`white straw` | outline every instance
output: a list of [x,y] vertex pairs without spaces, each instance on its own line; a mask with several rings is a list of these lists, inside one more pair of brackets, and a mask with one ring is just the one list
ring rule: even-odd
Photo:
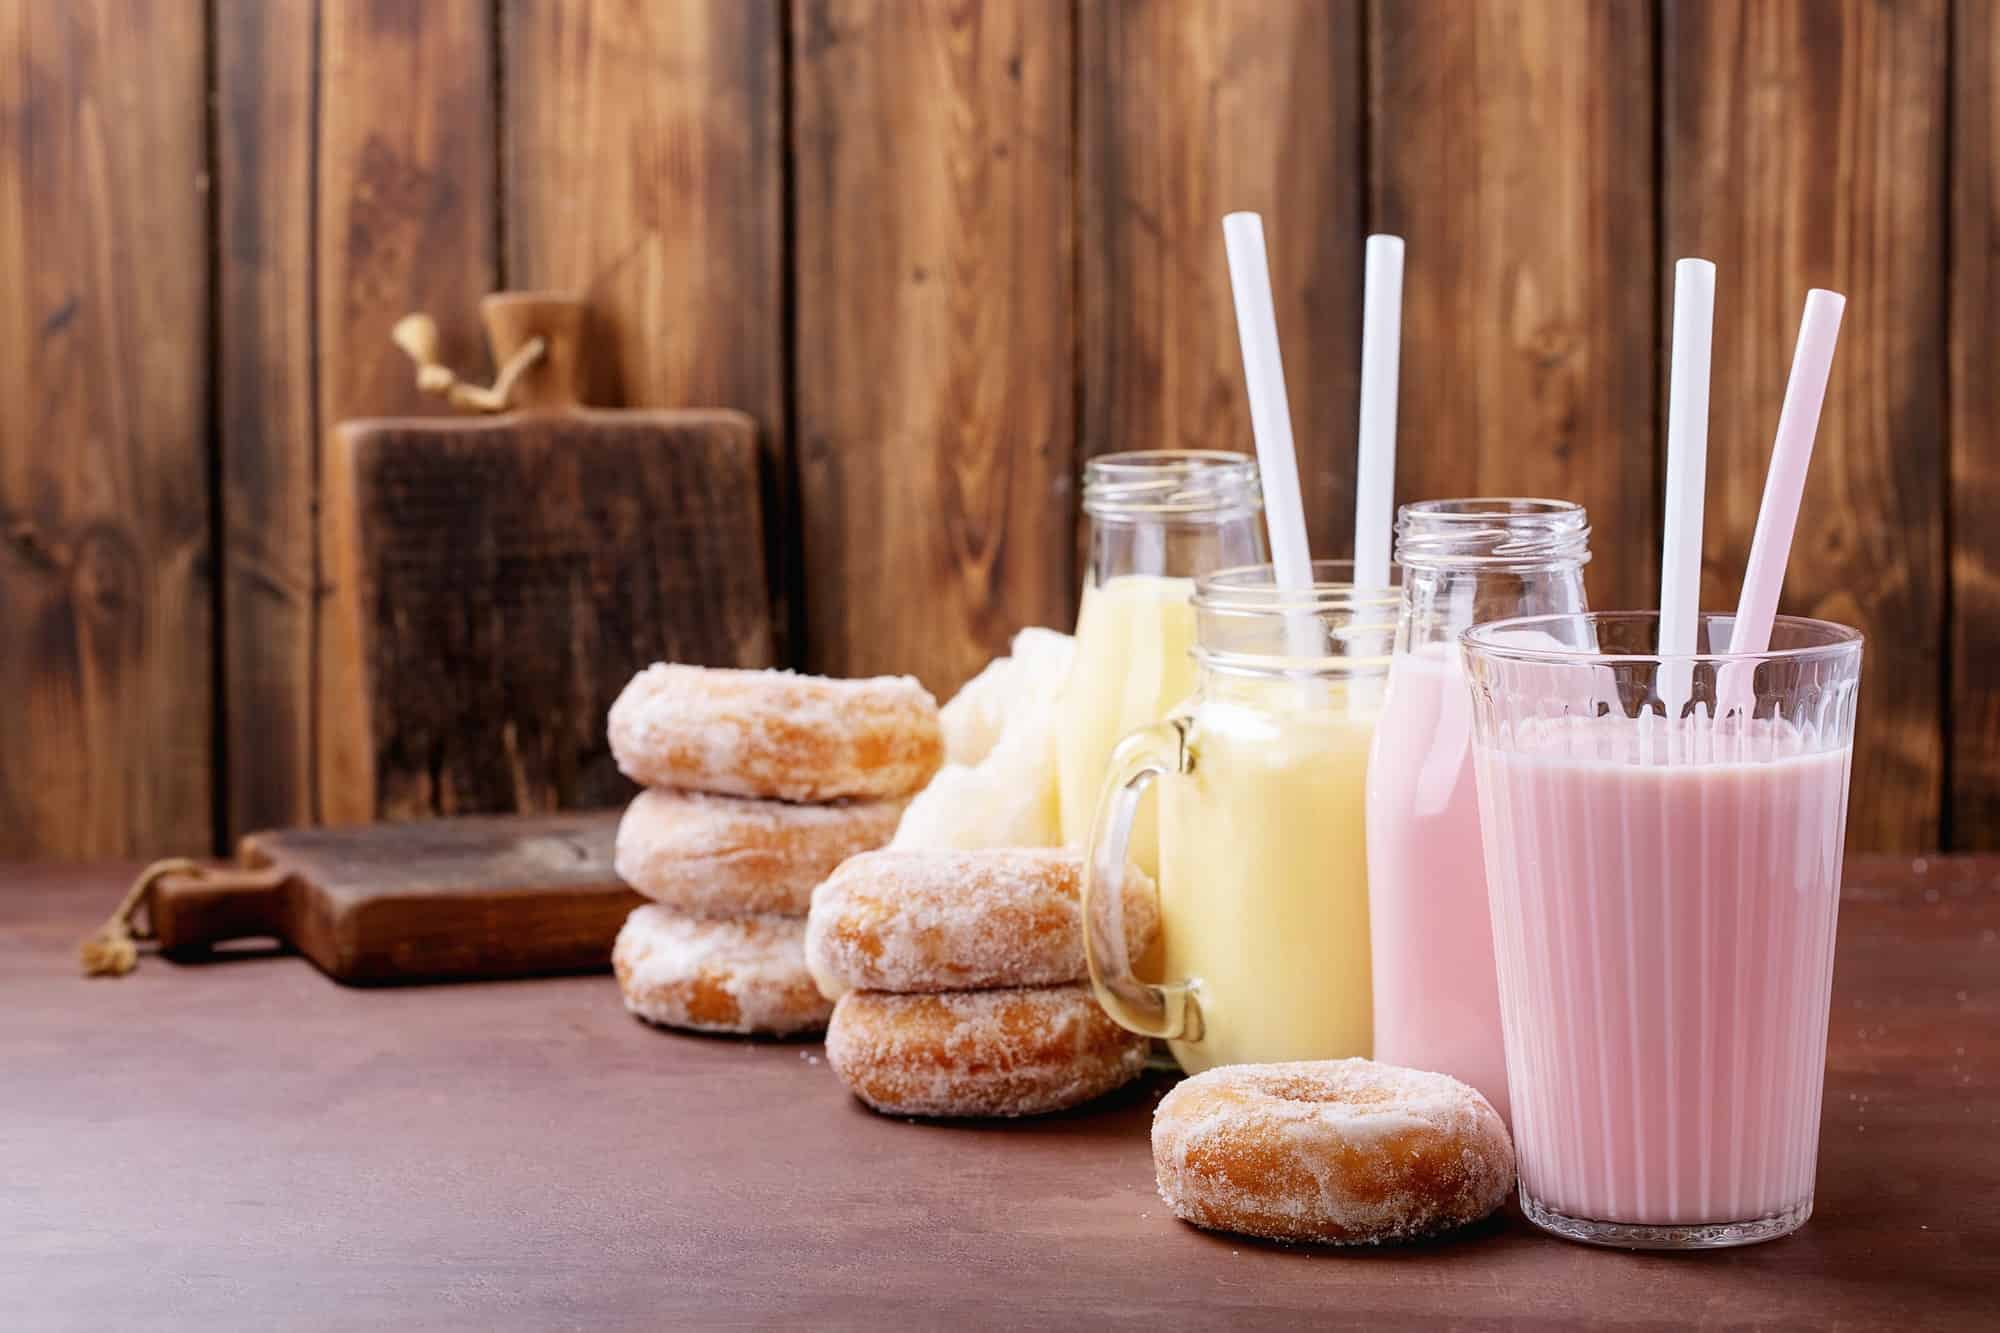
[[[1658,654],[1685,657],[1696,652],[1716,266],[1708,260],[1686,258],[1676,264],[1668,420],[1668,441]],[[1692,692],[1692,664],[1683,662],[1663,667],[1659,686],[1668,719],[1679,718]]]
[[[1813,289],[1808,293],[1732,633],[1731,654],[1757,654],[1767,652],[1837,340],[1845,297],[1827,290]],[[1749,714],[1755,701],[1750,697],[1751,671],[1733,671],[1733,688],[1725,687],[1726,704]]]
[[1401,305],[1405,243],[1399,236],[1378,234],[1368,237],[1366,248],[1355,507],[1354,585],[1360,589],[1386,588],[1391,564]]
[[[1261,217],[1253,212],[1236,212],[1222,220],[1267,523],[1270,534],[1276,581],[1282,591],[1304,594],[1311,588],[1313,577]],[[1298,615],[1286,621],[1289,656],[1309,659],[1321,655],[1310,618]]]

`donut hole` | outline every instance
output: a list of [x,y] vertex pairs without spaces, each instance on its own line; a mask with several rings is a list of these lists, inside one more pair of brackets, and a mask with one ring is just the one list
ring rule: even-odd
[[1364,1109],[1381,1107],[1396,1100],[1390,1089],[1379,1085],[1346,1081],[1331,1082],[1324,1074],[1295,1073],[1288,1071],[1273,1071],[1256,1090],[1261,1094],[1282,1101],[1314,1106],[1344,1106]]

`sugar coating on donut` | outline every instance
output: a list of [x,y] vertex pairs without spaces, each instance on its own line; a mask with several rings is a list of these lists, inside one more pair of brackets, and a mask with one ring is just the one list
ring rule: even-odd
[[906,801],[899,798],[820,805],[799,804],[649,788],[638,795],[620,820],[615,841],[615,869],[634,890],[675,909],[698,916],[721,917],[773,914],[804,917],[814,888],[848,856],[885,844],[893,834]]
[[745,1034],[792,1035],[822,1029],[832,1008],[813,984],[803,962],[803,922],[796,918],[767,916],[705,921],[650,903],[635,909],[617,936],[613,951],[614,968],[628,1011],[652,1023],[701,1031]]
[[1157,1107],[1151,1137],[1159,1194],[1178,1217],[1200,1226],[1281,1240],[1352,1244],[1416,1238],[1470,1223],[1498,1208],[1514,1184],[1516,1159],[1504,1125],[1484,1095],[1449,1076],[1352,1059],[1218,1067],[1183,1081]]
[[638,673],[614,702],[607,721],[610,746],[621,771],[642,785],[794,801],[903,797],[922,787],[941,765],[943,748],[935,700],[913,677],[840,680],[775,671],[720,669],[657,663]]
[[1136,1078],[1145,1066],[1148,1041],[1120,1028],[1104,1014],[1086,985],[921,995],[851,991],[837,1004],[825,1041],[829,1064],[861,1101],[884,1113],[919,1116],[1019,1116],[1063,1110],[1102,1095]]
[[[1080,897],[1083,869],[1081,854],[1069,849],[998,849],[964,851],[888,848],[850,857],[813,894],[806,943],[809,967],[827,993],[837,995],[851,989],[897,992],[935,992],[1068,983],[1087,978]],[[1158,925],[1157,897],[1149,877],[1129,867],[1121,894],[1124,931],[1133,958],[1150,946]]]

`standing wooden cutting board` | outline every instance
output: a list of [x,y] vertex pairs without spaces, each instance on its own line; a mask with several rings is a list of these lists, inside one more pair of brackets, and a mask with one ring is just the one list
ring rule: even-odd
[[329,823],[486,811],[529,811],[616,804],[630,791],[607,752],[603,719],[631,674],[657,659],[734,666],[770,665],[774,645],[764,564],[755,422],[734,410],[620,411],[577,407],[584,308],[566,297],[492,296],[483,308],[497,361],[506,362],[534,337],[548,350],[513,386],[518,409],[479,419],[417,418],[347,422],[333,429],[327,452],[321,539],[327,598],[319,646],[320,809]]

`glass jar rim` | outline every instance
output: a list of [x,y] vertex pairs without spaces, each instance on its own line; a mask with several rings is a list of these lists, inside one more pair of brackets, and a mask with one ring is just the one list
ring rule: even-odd
[[1149,517],[1254,511],[1262,507],[1262,496],[1256,460],[1250,455],[1220,450],[1138,450],[1101,455],[1087,461],[1084,470],[1083,509],[1094,517]]
[[1407,502],[1399,507],[1399,515],[1420,515],[1444,521],[1473,521],[1491,517],[1586,516],[1586,507],[1574,501],[1541,497],[1519,496],[1495,496],[1491,497],[1462,497]]
[[1273,562],[1219,569],[1197,577],[1191,601],[1197,612],[1206,611],[1229,614],[1272,615],[1310,611],[1383,609],[1389,613],[1388,628],[1393,631],[1403,595],[1396,583],[1401,570],[1392,564],[1390,585],[1369,589],[1358,588],[1351,582],[1354,562],[1350,560],[1313,560],[1313,582],[1303,589],[1279,586]]
[[[1641,653],[1611,653],[1563,646],[1545,647],[1505,641],[1497,636],[1547,630],[1546,626],[1587,622],[1593,625],[1614,622],[1658,622],[1658,610],[1570,612],[1513,617],[1471,626],[1458,636],[1464,651],[1498,659],[1545,665],[1613,665],[1641,663],[1756,663],[1782,661],[1832,660],[1860,654],[1864,643],[1863,633],[1852,627],[1821,619],[1783,615],[1774,617],[1774,628],[1781,627],[1813,637],[1819,641],[1754,653],[1718,652],[1679,654]],[[1702,613],[1699,622],[1734,621],[1734,614]]]
[[1396,559],[1407,568],[1449,566],[1496,571],[1526,571],[1559,565],[1588,563],[1590,527],[1586,507],[1571,501],[1534,497],[1507,496],[1446,499],[1411,502],[1398,507]]

